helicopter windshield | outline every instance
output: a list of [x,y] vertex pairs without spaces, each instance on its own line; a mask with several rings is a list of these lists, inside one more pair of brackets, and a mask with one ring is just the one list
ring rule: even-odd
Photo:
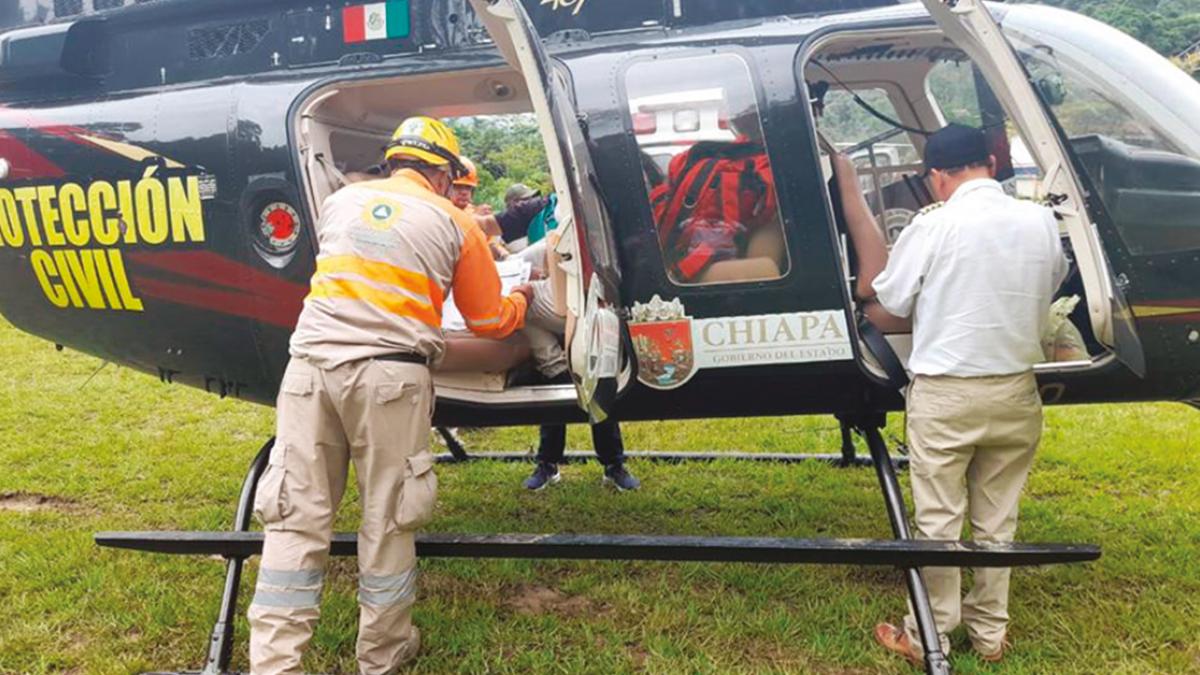
[[1023,5],[1007,7],[1002,26],[1029,73],[1031,80],[1063,129],[1104,202],[1128,249],[1136,255],[1200,249],[1200,84],[1154,51],[1118,30],[1079,15],[1050,8]]

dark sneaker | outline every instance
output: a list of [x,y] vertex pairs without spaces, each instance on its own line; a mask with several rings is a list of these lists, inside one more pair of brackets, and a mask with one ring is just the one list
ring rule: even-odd
[[557,483],[561,480],[561,476],[556,465],[543,462],[538,462],[533,473],[524,481],[523,485],[527,490],[537,491],[542,489],[548,485]]
[[639,480],[626,470],[623,464],[617,464],[605,467],[603,481],[607,483],[611,483],[620,491],[629,491],[638,489],[641,484]]

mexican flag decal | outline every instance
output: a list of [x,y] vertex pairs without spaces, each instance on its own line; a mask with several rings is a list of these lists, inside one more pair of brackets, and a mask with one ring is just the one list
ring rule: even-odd
[[405,38],[410,34],[409,0],[389,0],[385,2],[380,2],[344,7],[342,15],[344,43],[355,43],[375,40]]

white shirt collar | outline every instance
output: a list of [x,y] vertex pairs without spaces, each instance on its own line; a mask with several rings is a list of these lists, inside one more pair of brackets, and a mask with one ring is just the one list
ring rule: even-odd
[[969,193],[985,188],[1003,191],[1003,189],[999,182],[990,178],[980,178],[967,181],[958,187],[950,198],[946,203],[952,203],[964,197]]

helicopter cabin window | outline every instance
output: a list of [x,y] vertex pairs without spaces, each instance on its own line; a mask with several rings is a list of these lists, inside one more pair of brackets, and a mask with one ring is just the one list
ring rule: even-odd
[[981,128],[987,137],[991,151],[996,160],[996,178],[1010,195],[1026,199],[1035,199],[1041,172],[1020,135],[1008,119],[999,102],[978,69],[963,55],[956,58],[947,58],[936,63],[930,70],[927,77],[927,89],[938,108],[945,123],[957,123]]
[[[953,121],[983,129],[996,162],[998,179],[1010,195],[1025,199],[1038,199],[1042,172],[1028,150],[1028,145],[977,68],[967,56],[936,31],[919,31],[889,33],[850,33],[831,37],[814,51],[800,56],[797,79],[802,81],[812,104],[821,160],[827,179],[833,153],[853,163],[862,195],[861,203],[883,232],[888,246],[893,245],[920,210],[936,201],[924,179],[922,156],[926,135]],[[1047,353],[1047,361],[1079,363],[1105,351],[1092,331],[1082,277],[1075,272],[1059,291],[1054,311],[1062,336]],[[850,213],[846,188],[835,189],[837,181],[830,180],[830,200],[842,241],[851,295],[858,295],[858,251],[845,218]],[[910,347],[904,325],[879,325],[902,360]]]
[[919,165],[919,156],[910,138],[904,131],[869,112],[859,102],[863,102],[873,110],[896,121],[901,116],[893,100],[904,101],[896,90],[881,86],[846,88],[828,88],[826,83],[811,83],[810,94],[818,100],[813,112],[818,116],[823,176],[832,187],[833,173],[829,151],[845,154],[855,166],[860,187],[885,234],[888,244],[892,244],[920,206],[905,187],[905,171],[911,171]]
[[731,54],[709,54],[701,56],[640,61],[627,68],[624,81],[629,107],[630,122],[640,153],[650,209],[668,276],[676,284],[720,284],[778,279],[788,272],[789,262],[770,162],[765,149],[763,131],[750,68],[741,57]]
[[[1081,58],[1078,47],[1056,48],[1051,36],[1033,37],[1015,29],[1007,36],[1012,40],[1037,89],[1062,128],[1128,250],[1135,255],[1151,255],[1200,249],[1200,166],[1199,83],[1166,64],[1145,46],[1134,43],[1126,50],[1097,59]],[[1126,86],[1114,87],[1097,73],[1115,67],[1108,59],[1117,59]],[[1107,40],[1096,39],[1097,44],[1110,44]]]
[[883,114],[896,120],[898,114],[887,90],[881,87],[853,90],[832,90],[825,95],[822,119],[828,123],[822,125],[821,134],[836,150],[847,154],[859,172],[859,178],[864,192],[876,188],[883,188],[901,179],[901,173],[888,169],[904,164],[911,164],[915,159],[915,150],[902,131],[867,113],[855,103],[854,96],[858,97]]

